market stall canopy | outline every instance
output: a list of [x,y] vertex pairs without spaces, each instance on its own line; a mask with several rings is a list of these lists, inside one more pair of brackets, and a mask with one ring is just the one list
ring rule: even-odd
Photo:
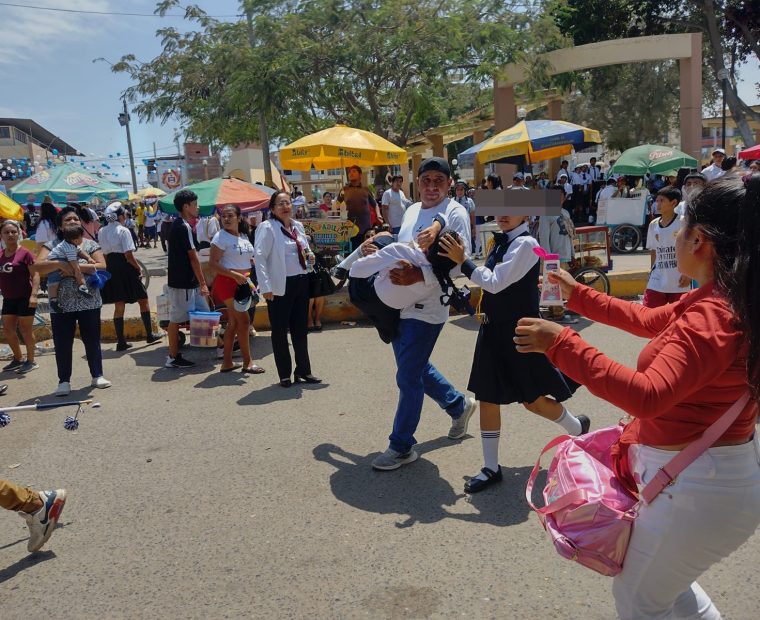
[[45,195],[49,195],[55,203],[77,202],[87,202],[96,197],[100,198],[106,201],[128,199],[128,191],[114,184],[99,177],[89,174],[70,164],[59,164],[43,170],[22,181],[10,189],[10,195],[14,200],[25,203],[30,200],[40,204]]
[[531,120],[519,122],[513,126],[460,153],[458,157],[460,164],[468,165],[474,163],[475,157],[481,163],[504,163],[523,165],[569,155],[573,149],[577,151],[602,142],[599,132],[576,124],[558,120]]
[[4,220],[9,219],[20,221],[23,220],[23,211],[21,206],[3,192],[0,192],[0,219]]
[[741,150],[738,156],[739,159],[754,160],[760,159],[760,144]]
[[404,165],[407,161],[407,154],[404,149],[371,132],[342,125],[337,125],[332,128],[326,129],[304,137],[280,149],[280,162],[283,169],[300,170],[324,170],[342,168],[353,165],[366,166],[393,165]]
[[207,216],[212,214],[214,210],[229,204],[237,205],[244,212],[260,210],[267,207],[271,196],[276,190],[263,185],[254,185],[235,178],[226,177],[213,179],[190,185],[169,194],[159,199],[159,205],[162,211],[169,213],[177,213],[173,201],[178,191],[190,190],[197,194],[200,215]]
[[624,151],[609,170],[609,175],[627,175],[642,176],[648,173],[653,174],[661,174],[681,168],[697,168],[698,163],[696,159],[683,152],[671,147],[665,146],[645,144]]

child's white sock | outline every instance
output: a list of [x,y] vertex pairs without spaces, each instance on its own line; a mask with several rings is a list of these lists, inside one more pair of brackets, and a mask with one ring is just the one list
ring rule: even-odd
[[554,421],[564,428],[566,432],[570,435],[576,436],[580,434],[582,430],[581,422],[563,405],[563,411],[559,418]]
[[[484,467],[496,472],[498,469],[498,450],[500,435],[500,430],[490,431],[485,431],[481,430],[481,439],[484,458]],[[487,477],[481,472],[473,478],[486,481]]]

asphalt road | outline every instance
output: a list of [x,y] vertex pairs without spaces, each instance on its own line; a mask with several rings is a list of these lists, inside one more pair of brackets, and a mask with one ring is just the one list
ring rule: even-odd
[[[105,370],[114,387],[93,394],[103,407],[84,411],[78,432],[64,431],[62,423],[71,410],[15,413],[11,425],[0,430],[0,468],[7,479],[41,488],[66,487],[70,495],[60,526],[43,552],[30,556],[26,552],[27,527],[16,514],[0,510],[0,618],[12,620],[44,615],[64,619],[366,618],[416,618],[601,619],[614,617],[609,580],[559,557],[523,498],[526,480],[540,448],[558,433],[557,427],[514,406],[505,409],[500,452],[505,478],[501,485],[469,498],[463,494],[464,477],[476,474],[482,463],[477,419],[470,425],[471,436],[461,441],[447,440],[448,418],[427,400],[417,436],[421,459],[395,472],[372,472],[369,462],[385,447],[396,402],[392,354],[369,327],[332,327],[309,338],[314,371],[326,380],[321,386],[279,388],[267,333],[255,338],[254,353],[268,373],[244,378],[237,374],[220,374],[211,350],[191,350],[186,355],[200,363],[191,373],[161,368],[166,348],[138,346],[123,355],[106,346]],[[760,539],[757,535],[738,552],[708,572],[701,582],[728,619],[756,619],[757,567]],[[471,318],[453,318],[442,334],[432,360],[456,385],[466,386],[477,326]],[[41,356],[40,369],[26,376],[0,376],[11,388],[0,402],[9,405],[49,399],[56,382],[52,355]],[[597,325],[579,324],[584,336],[623,363],[632,364],[643,341]],[[621,413],[582,389],[570,402],[571,410],[589,415],[595,428],[616,422]],[[75,349],[74,395],[84,397],[91,393],[80,343]]]

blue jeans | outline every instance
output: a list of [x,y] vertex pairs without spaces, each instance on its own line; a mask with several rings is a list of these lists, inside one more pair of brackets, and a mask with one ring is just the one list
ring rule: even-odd
[[396,380],[400,392],[398,405],[394,420],[393,431],[389,437],[391,449],[405,453],[416,443],[414,435],[420,419],[424,396],[429,396],[454,419],[462,416],[465,406],[465,395],[454,388],[438,370],[430,363],[429,359],[444,324],[431,324],[415,319],[401,319],[399,326],[399,335],[392,343],[397,366]]

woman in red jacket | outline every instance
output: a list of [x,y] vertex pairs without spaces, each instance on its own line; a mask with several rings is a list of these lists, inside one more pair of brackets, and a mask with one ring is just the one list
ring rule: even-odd
[[636,494],[673,455],[696,439],[749,389],[753,398],[722,438],[681,473],[674,482],[650,504],[643,505],[635,525],[622,572],[614,580],[612,589],[620,618],[721,618],[717,608],[695,581],[702,573],[741,546],[760,524],[760,445],[754,435],[760,392],[760,174],[743,180],[733,174],[710,183],[686,206],[685,225],[675,240],[678,270],[701,284],[676,303],[653,309],[606,296],[576,283],[566,272],[549,275],[550,281],[559,282],[571,310],[638,336],[651,338],[639,356],[636,370],[621,365],[584,341],[576,331],[541,319],[520,319],[514,340],[522,352],[545,352],[551,363],[596,395],[623,409],[632,417],[613,452],[613,462],[620,480]]

